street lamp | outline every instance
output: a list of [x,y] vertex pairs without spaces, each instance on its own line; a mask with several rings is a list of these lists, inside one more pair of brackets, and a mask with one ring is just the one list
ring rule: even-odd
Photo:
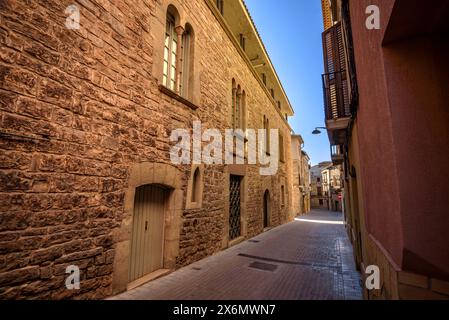
[[314,131],[311,133],[314,135],[318,135],[322,133],[320,130],[321,129],[326,129],[324,130],[328,129],[324,127],[316,127]]

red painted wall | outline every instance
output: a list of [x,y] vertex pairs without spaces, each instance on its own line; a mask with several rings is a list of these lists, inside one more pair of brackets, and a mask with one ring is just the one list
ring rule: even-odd
[[399,182],[404,243],[403,267],[409,270],[425,274],[429,273],[442,278],[449,277],[449,208],[448,204],[449,158],[449,39],[436,38],[417,39],[390,45],[384,49],[384,56],[390,106]]
[[[391,118],[386,87],[381,46],[383,35],[382,30],[368,30],[365,25],[366,17],[366,7],[372,4],[380,5],[378,1],[357,0],[359,1],[350,1],[350,10],[359,90],[358,131],[360,162],[363,189],[360,195],[363,197],[366,226],[368,232],[382,244],[384,248],[398,265],[402,262],[402,238],[400,213],[399,190],[397,175]],[[387,17],[392,7],[388,8],[381,5],[382,29],[386,27],[388,21]]]
[[[427,37],[407,38],[382,47],[382,41],[390,19],[395,0],[359,0],[351,2],[351,15],[360,98],[358,117],[361,165],[363,184],[363,193],[368,231],[380,242],[398,264],[405,270],[446,278],[449,274],[449,208],[447,199],[449,174],[449,63],[449,42],[447,37]],[[372,4],[379,5],[381,16],[381,30],[369,30],[365,27],[366,7]],[[403,10],[404,14],[419,16],[419,12]],[[415,23],[427,24],[419,19]],[[431,21],[432,16],[423,18]]]

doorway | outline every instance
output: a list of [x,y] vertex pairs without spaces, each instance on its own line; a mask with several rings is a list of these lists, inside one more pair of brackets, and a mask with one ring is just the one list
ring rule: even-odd
[[232,175],[230,177],[230,201],[229,232],[229,240],[234,240],[242,236],[241,211],[241,187],[242,179],[240,176]]
[[264,194],[263,205],[263,214],[264,228],[268,228],[269,227],[269,223],[270,199],[270,195],[268,190],[266,190]]
[[129,282],[132,282],[158,270],[163,269],[164,251],[164,220],[167,200],[169,195],[169,190],[160,186],[154,185],[145,185],[136,189],[134,205],[134,214],[132,230],[131,249],[129,275]]

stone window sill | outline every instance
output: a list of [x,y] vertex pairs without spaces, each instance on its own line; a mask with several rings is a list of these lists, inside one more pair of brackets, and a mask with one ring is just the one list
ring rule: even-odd
[[188,202],[186,205],[186,210],[193,210],[202,209],[202,202]]
[[177,94],[177,93],[162,85],[159,85],[159,91],[172,98],[180,102],[188,107],[193,110],[197,110],[199,108],[197,105],[183,97]]

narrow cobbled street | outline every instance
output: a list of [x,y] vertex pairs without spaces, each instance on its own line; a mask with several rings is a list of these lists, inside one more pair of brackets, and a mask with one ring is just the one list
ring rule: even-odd
[[355,269],[352,248],[345,232],[341,213],[316,210],[307,215],[299,217],[290,223],[276,228],[227,250],[181,269],[169,275],[117,296],[111,299],[152,300],[278,300],[321,299],[363,299],[359,273]]

